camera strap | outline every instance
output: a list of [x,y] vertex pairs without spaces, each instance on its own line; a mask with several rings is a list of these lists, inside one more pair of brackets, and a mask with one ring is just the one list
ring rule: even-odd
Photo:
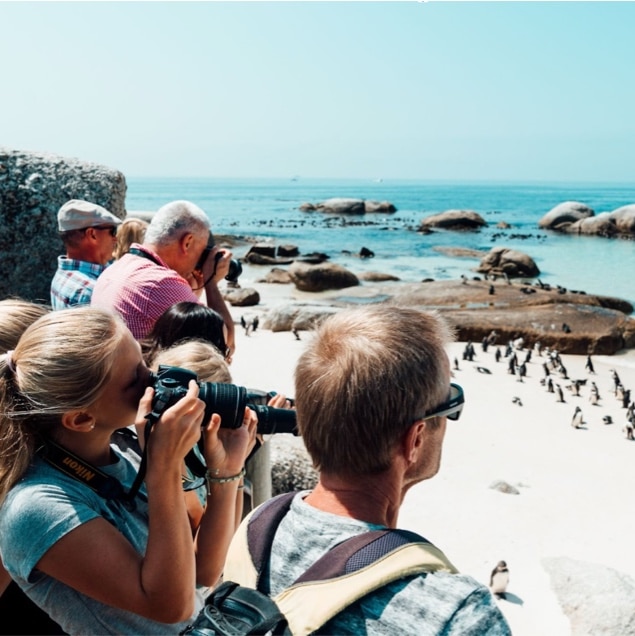
[[[37,449],[37,454],[52,466],[65,474],[83,483],[104,499],[116,499],[131,503],[138,492],[138,487],[133,493],[133,489],[126,493],[124,487],[117,479],[82,459],[70,451],[48,438],[44,444]],[[124,433],[125,429],[116,432]],[[126,431],[132,436],[132,432]]]
[[165,265],[158,261],[153,255],[138,248],[134,247],[129,249],[129,253],[135,256],[141,257],[151,261],[156,264],[162,267],[165,267]]

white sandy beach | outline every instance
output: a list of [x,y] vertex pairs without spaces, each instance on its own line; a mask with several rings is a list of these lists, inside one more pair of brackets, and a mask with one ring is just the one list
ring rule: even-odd
[[[462,361],[463,343],[452,343],[447,350],[451,360],[458,358],[459,370],[454,371],[454,380],[464,387],[467,402],[460,421],[448,423],[441,473],[408,493],[400,515],[400,526],[418,532],[443,549],[460,570],[487,584],[492,567],[503,558],[511,570],[508,599],[498,601],[516,636],[565,636],[570,634],[569,622],[561,610],[541,562],[543,558],[562,557],[608,566],[635,578],[635,560],[631,532],[635,525],[630,490],[635,459],[635,443],[624,439],[625,411],[612,392],[613,384],[609,370],[615,367],[625,387],[635,387],[635,352],[612,356],[594,356],[595,376],[585,371],[585,356],[561,356],[570,379],[589,378],[578,397],[564,387],[570,382],[555,375],[553,380],[563,386],[566,402],[562,403],[541,384],[544,357],[533,356],[523,383],[507,372],[507,359],[496,364],[492,347],[485,354],[477,342],[474,362]],[[293,394],[293,366],[310,334],[302,332],[300,342],[289,332],[274,333],[261,328],[247,337],[237,324],[237,350],[231,368],[235,383]],[[291,294],[288,286],[251,284],[261,292],[261,304],[252,308],[231,308],[235,320],[259,314]],[[520,494],[505,494],[489,487],[499,479],[517,488]],[[575,406],[581,406],[586,424],[578,430],[570,425]],[[590,405],[588,384],[595,380],[601,397],[599,405]],[[606,426],[601,418],[610,414],[614,423]],[[478,372],[476,366],[486,367],[492,374]],[[512,401],[518,396],[523,406]]]

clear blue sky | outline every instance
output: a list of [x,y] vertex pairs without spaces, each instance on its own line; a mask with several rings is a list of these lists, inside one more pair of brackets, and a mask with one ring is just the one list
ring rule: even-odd
[[635,3],[625,2],[188,2],[16,2],[0,2],[0,146],[48,152],[106,164],[132,176],[304,177],[526,180],[635,181]]

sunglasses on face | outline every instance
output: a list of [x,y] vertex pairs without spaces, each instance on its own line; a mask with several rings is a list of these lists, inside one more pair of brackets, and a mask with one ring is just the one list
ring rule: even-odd
[[447,400],[430,411],[426,412],[423,417],[417,419],[429,419],[435,417],[446,417],[451,420],[458,420],[462,411],[465,400],[463,390],[461,386],[452,382],[450,385],[450,394]]
[[101,230],[108,231],[109,233],[112,237],[116,237],[117,233],[117,227],[115,226],[95,226],[91,229],[97,230]]

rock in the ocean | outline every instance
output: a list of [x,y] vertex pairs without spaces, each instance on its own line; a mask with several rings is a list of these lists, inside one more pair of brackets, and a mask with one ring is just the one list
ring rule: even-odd
[[484,273],[495,272],[493,273],[504,274],[511,278],[518,277],[536,277],[540,272],[537,266],[531,257],[522,252],[502,247],[494,247],[490,251],[481,261],[476,271]]
[[595,215],[594,210],[588,206],[582,203],[574,201],[567,201],[559,204],[554,207],[541,218],[538,224],[541,229],[564,230],[566,226],[584,218],[590,217]]
[[462,231],[469,230],[477,230],[482,227],[487,226],[487,222],[476,212],[471,210],[448,210],[441,213],[429,216],[423,219],[417,231],[422,232],[434,227],[439,228]]

